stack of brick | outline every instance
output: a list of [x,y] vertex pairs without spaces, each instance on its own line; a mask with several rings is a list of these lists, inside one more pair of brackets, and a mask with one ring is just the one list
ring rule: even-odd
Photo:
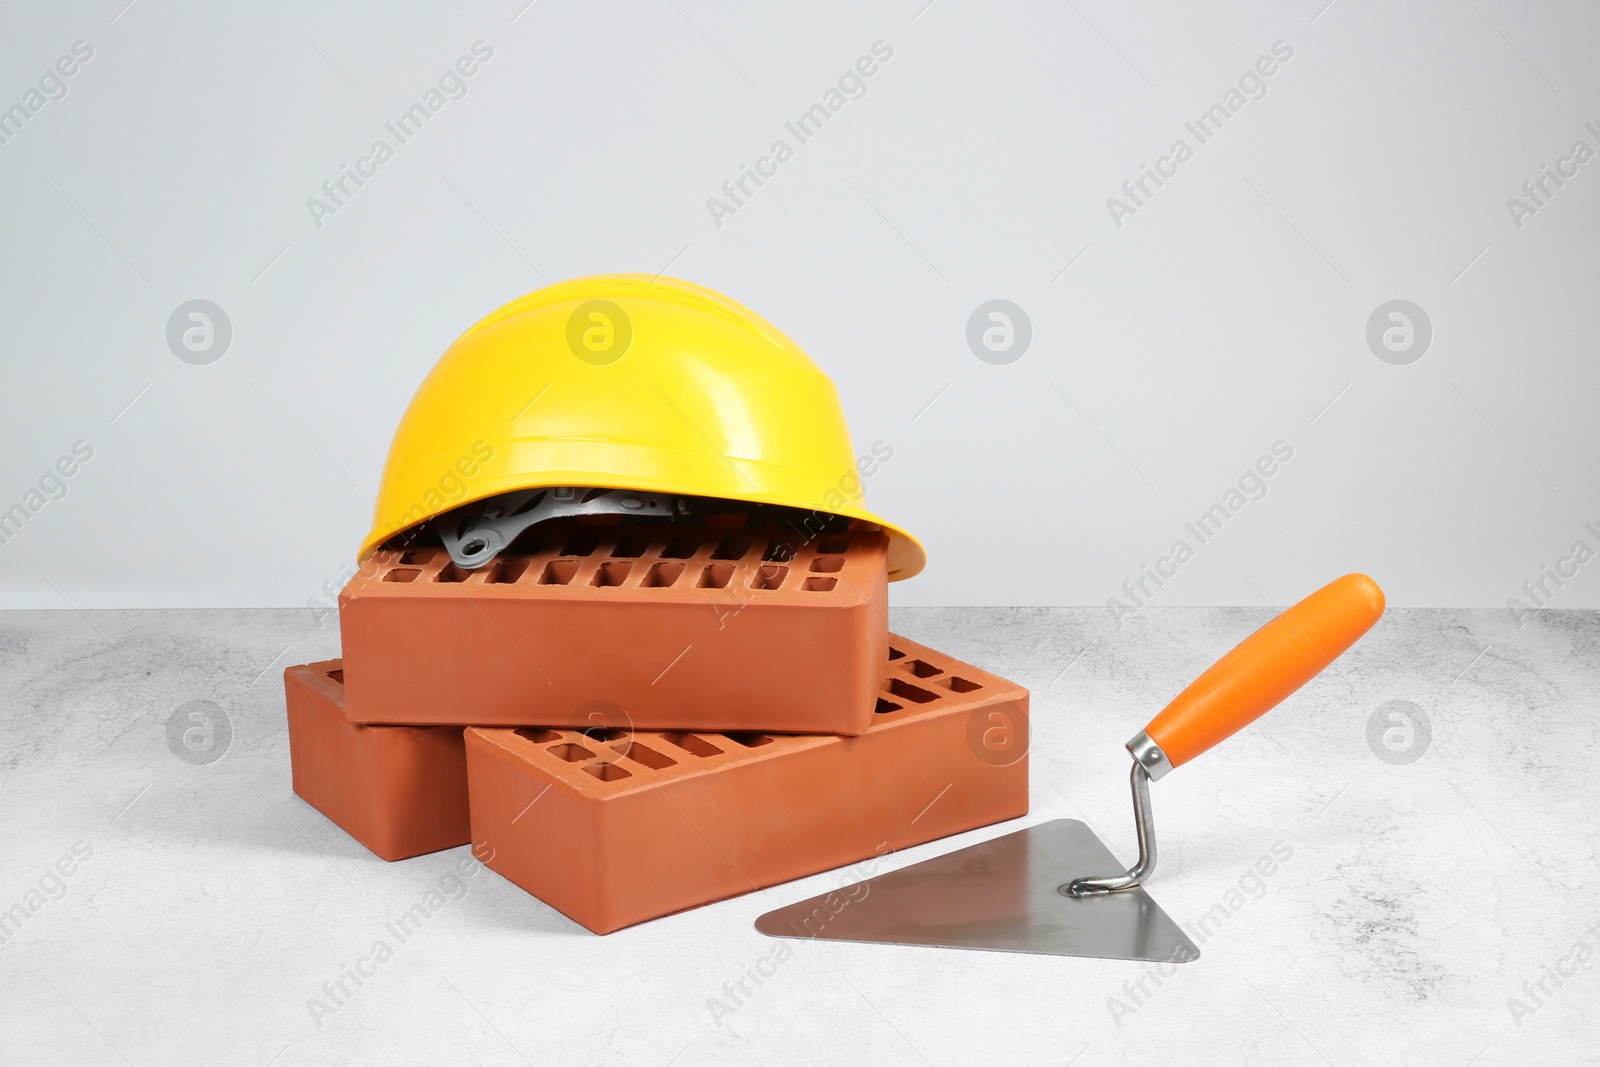
[[461,570],[441,548],[380,549],[340,596],[343,659],[292,667],[285,672],[294,791],[383,859],[396,860],[469,843],[488,866],[597,934],[1027,813],[1027,690],[888,632],[886,538],[874,528],[804,540],[778,529],[567,524],[551,527],[477,571]]

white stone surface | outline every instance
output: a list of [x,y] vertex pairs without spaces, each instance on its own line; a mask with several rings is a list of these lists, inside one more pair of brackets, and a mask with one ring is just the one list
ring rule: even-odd
[[[93,852],[0,950],[0,1061],[9,1064],[641,1064],[1447,1064],[1575,1063],[1592,1056],[1600,961],[1593,955],[1536,1004],[1525,990],[1581,942],[1600,954],[1596,749],[1600,615],[1543,613],[1518,632],[1504,612],[1393,611],[1364,642],[1271,716],[1154,788],[1163,858],[1151,892],[1173,917],[1190,923],[1224,898],[1277,842],[1293,855],[1203,945],[1203,956],[1135,1003],[1123,989],[1146,968],[1123,962],[804,942],[726,1019],[708,1004],[778,946],[751,927],[761,912],[840,884],[835,872],[596,938],[489,871],[481,871],[334,1014],[315,1024],[307,1001],[385,933],[385,924],[452,871],[467,849],[386,865],[291,793],[280,670],[337,653],[338,633],[293,610],[0,614],[0,909],[23,903],[73,845]],[[1033,811],[1025,820],[905,851],[894,866],[1053,817],[1085,818],[1125,857],[1133,843],[1121,744],[1192,677],[1269,615],[1266,609],[1152,609],[1116,633],[1103,610],[897,610],[895,629],[1033,688]],[[182,763],[166,747],[165,719],[189,699],[215,700],[233,720],[231,750],[208,767]],[[1409,766],[1382,762],[1367,745],[1368,716],[1389,699],[1413,700],[1431,718],[1432,746]],[[1535,1010],[1516,1020],[1508,997]]]

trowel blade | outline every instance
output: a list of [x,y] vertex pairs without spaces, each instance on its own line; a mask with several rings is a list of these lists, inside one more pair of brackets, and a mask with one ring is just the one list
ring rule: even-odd
[[1063,818],[1018,831],[769,912],[756,921],[757,930],[769,936],[1178,963],[1198,959],[1198,948],[1142,888],[1089,897],[1067,897],[1057,887],[1075,878],[1117,875],[1126,870],[1083,822]]

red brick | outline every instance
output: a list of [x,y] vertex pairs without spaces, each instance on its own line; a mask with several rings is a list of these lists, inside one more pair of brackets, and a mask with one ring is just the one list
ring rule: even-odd
[[290,667],[284,673],[293,784],[296,793],[380,857],[392,861],[469,843],[470,831],[463,732],[461,727],[368,726],[350,722],[345,714],[345,692],[340,659]]
[[860,736],[777,736],[761,733],[467,729],[467,744],[474,850],[490,867],[592,931],[600,933],[1027,813],[1027,690],[891,634],[892,660],[878,690],[883,703],[870,729]]
[[360,722],[732,730],[858,734],[869,727],[887,642],[887,541],[878,530],[856,531],[804,541],[778,533],[696,527],[570,527],[543,535],[552,543],[532,553],[502,558],[477,571],[462,571],[438,547],[382,552],[343,590],[340,615],[350,719]]

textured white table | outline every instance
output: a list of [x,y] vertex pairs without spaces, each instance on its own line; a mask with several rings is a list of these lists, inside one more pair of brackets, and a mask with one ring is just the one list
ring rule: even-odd
[[[333,1013],[315,1020],[308,1002],[388,932],[385,925],[456,870],[467,849],[386,865],[291,794],[280,669],[338,653],[337,633],[302,610],[0,614],[1,908],[23,907],[0,954],[0,1061],[9,1064],[644,1064],[861,1063],[884,1064],[1509,1064],[1578,1062],[1593,1056],[1600,995],[1599,778],[1592,767],[1600,686],[1600,615],[1547,612],[1517,631],[1506,612],[1391,612],[1363,643],[1277,712],[1153,790],[1163,858],[1151,894],[1180,922],[1193,923],[1221,902],[1229,917],[1202,945],[1203,957],[1157,986],[1137,963],[764,939],[751,926],[761,912],[841,884],[827,874],[596,938],[492,873],[481,869]],[[1052,817],[1084,818],[1125,857],[1133,845],[1123,742],[1193,676],[1270,614],[1264,609],[1152,609],[1116,632],[1103,609],[897,610],[895,629],[1033,688],[1032,812],[1027,819],[898,853],[896,866]],[[232,717],[232,747],[214,764],[190,766],[168,750],[165,720],[190,699],[213,700]],[[1431,720],[1432,744],[1410,765],[1382,761],[1368,744],[1368,717],[1393,699],[1413,701]],[[1249,872],[1275,846],[1293,855],[1258,886]],[[741,996],[734,985],[758,964],[773,975]]]

